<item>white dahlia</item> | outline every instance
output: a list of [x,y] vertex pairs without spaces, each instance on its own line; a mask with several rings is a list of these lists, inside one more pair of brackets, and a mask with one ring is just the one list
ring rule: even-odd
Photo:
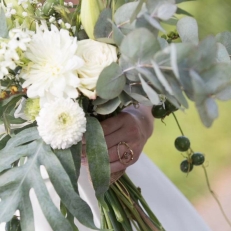
[[77,45],[77,39],[70,36],[68,31],[63,29],[60,30],[52,24],[50,31],[44,23],[41,26],[37,26],[36,33],[32,37],[32,39],[25,53],[25,57],[30,60],[30,63],[26,66],[22,68],[21,77],[26,80],[23,84],[23,88],[27,88],[27,94],[29,98],[41,98],[41,103],[59,98],[76,98],[78,95],[77,88],[79,84],[79,79],[76,73],[77,69],[83,65],[84,61],[80,57],[76,55]]
[[78,103],[70,99],[58,99],[53,102],[45,103],[39,112],[39,116],[36,118],[38,126],[39,135],[41,136],[45,143],[49,144],[53,149],[64,149],[68,148],[82,140],[83,133],[86,131],[86,120],[85,115],[82,108],[80,107]]

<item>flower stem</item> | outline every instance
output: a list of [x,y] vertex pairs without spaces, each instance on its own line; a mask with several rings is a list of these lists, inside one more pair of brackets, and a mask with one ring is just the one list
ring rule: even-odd
[[222,214],[226,221],[229,225],[231,228],[231,223],[226,214],[221,204],[213,190],[211,188],[210,183],[208,177],[207,170],[206,172],[206,168],[203,164],[202,167],[203,168],[206,180],[207,188],[208,186],[209,191],[217,203]]
[[179,129],[182,135],[183,137],[184,135],[183,130],[182,129],[175,114],[173,111],[172,114],[173,115]]

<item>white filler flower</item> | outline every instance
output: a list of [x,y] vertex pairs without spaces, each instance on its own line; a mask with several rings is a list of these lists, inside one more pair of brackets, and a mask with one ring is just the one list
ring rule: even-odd
[[41,104],[47,101],[51,101],[57,98],[74,98],[78,97],[78,93],[77,88],[79,84],[79,79],[76,73],[77,69],[83,65],[84,61],[76,55],[77,46],[77,42],[76,38],[70,36],[68,31],[63,29],[59,31],[57,27],[51,24],[51,30],[48,30],[46,24],[43,24],[39,27],[38,25],[36,32],[32,37],[32,39],[25,54],[26,58],[32,61],[27,66],[23,67],[21,76],[25,81],[22,86],[27,89],[27,94],[29,98],[41,98]]
[[78,103],[70,99],[58,99],[53,102],[48,103],[44,104],[44,105],[40,111],[39,116],[36,118],[38,126],[39,135],[41,136],[45,143],[50,145],[54,149],[64,149],[68,148],[82,140],[83,133],[86,131],[86,120],[85,115],[82,108],[80,107]]

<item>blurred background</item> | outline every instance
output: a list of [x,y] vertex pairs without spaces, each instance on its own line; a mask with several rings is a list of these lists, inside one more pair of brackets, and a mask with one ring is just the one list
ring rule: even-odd
[[[184,158],[180,152],[175,149],[174,144],[175,138],[181,135],[173,116],[171,115],[164,118],[164,124],[161,120],[155,119],[155,130],[145,147],[144,151],[156,164],[172,181],[193,204],[204,219],[214,231],[230,231],[231,227],[226,222],[217,204],[209,192],[206,182],[204,172],[202,166],[194,167],[193,171],[188,174],[182,173],[180,169],[180,164]],[[183,130],[185,135],[190,139],[192,149],[205,154],[206,159],[205,163],[211,187],[220,201],[225,212],[231,221],[231,148],[231,101],[227,102],[219,102],[219,117],[210,128],[204,127],[200,119],[193,103],[190,103],[189,109],[183,111],[178,111],[175,113]],[[179,4],[179,7],[186,10],[194,16],[198,22],[200,40],[209,35],[213,35],[225,31],[231,31],[231,0],[198,0],[196,1],[190,1]]]

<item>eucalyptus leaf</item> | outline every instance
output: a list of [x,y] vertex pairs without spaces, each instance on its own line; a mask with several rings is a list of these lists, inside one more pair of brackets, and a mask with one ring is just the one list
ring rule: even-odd
[[95,38],[101,38],[108,37],[112,30],[112,25],[109,20],[113,19],[112,18],[112,10],[109,8],[105,8],[100,14],[95,26],[94,30],[94,34]]
[[223,101],[230,100],[231,98],[231,84],[227,85],[222,89],[218,92],[216,94],[216,98]]
[[231,32],[227,31],[220,33],[216,35],[216,41],[224,45],[226,48],[230,56],[231,54]]
[[229,63],[229,65],[231,61],[230,60],[229,54],[227,50],[223,44],[219,43],[217,43],[217,54],[216,61],[219,62]]
[[217,118],[218,116],[218,107],[214,99],[210,97],[211,98],[207,98],[205,102],[205,105],[208,116],[213,120]]
[[167,81],[164,75],[160,69],[160,68],[156,62],[152,61],[152,65],[154,70],[155,70],[156,75],[158,79],[165,89],[169,94],[173,94],[173,92],[170,85]]
[[153,87],[161,92],[165,91],[164,90],[164,88],[158,78],[157,78],[155,73],[153,69],[149,68],[144,68],[146,67],[140,68],[142,67],[137,67],[136,70],[147,80],[151,83]]
[[140,81],[141,79],[142,86],[147,95],[149,99],[152,103],[154,105],[160,104],[159,103],[160,101],[159,96],[155,91],[155,90],[148,85],[140,75]]
[[131,23],[135,20],[140,12],[145,1],[146,0],[139,0],[138,3],[138,4],[135,9],[132,15],[131,14],[130,23]]
[[187,11],[182,9],[183,8],[177,7],[176,15],[177,14],[181,14],[186,15],[192,17],[193,15],[188,12]]
[[100,202],[104,204],[104,195],[106,191],[107,191],[109,187],[110,177],[110,171],[109,158],[106,141],[105,140],[103,131],[101,126],[99,122],[96,118],[92,117],[87,117],[87,127],[85,135],[86,141],[86,150],[90,173],[93,186],[95,190],[95,194],[97,198]]
[[107,115],[114,112],[119,106],[121,102],[120,101],[118,97],[117,97],[113,99],[106,102],[106,103],[98,105],[95,110],[96,112],[97,113],[103,115]]
[[133,13],[137,7],[137,4],[138,6],[139,2],[130,2],[125,4],[124,4],[120,7],[117,10],[114,15],[114,21],[118,28],[120,28],[123,34],[127,34],[132,31],[135,27],[135,21],[131,24],[130,20],[132,16]]
[[177,9],[177,6],[174,4],[170,2],[163,2],[157,9],[154,15],[156,17],[162,20],[167,20],[171,18],[175,13]]
[[112,35],[113,39],[117,45],[118,46],[120,46],[121,43],[124,37],[124,36],[120,29],[113,23],[112,26],[113,30],[113,34]]
[[124,91],[123,90],[119,96],[119,100],[120,99],[122,105],[127,106],[133,102],[132,98]]
[[126,81],[123,72],[120,67],[117,63],[112,63],[112,64],[105,68],[104,69],[101,73],[97,82],[96,89],[97,95],[102,98],[105,99],[112,99],[118,96],[122,91],[124,87]]
[[198,27],[197,22],[194,18],[187,16],[180,19],[177,24],[177,30],[182,41],[188,43],[186,42],[192,43],[196,45],[197,45],[199,41],[198,32]]
[[8,30],[7,23],[4,11],[2,7],[0,5],[0,37],[5,38],[9,37],[8,36]]
[[204,81],[203,81],[201,77],[196,71],[192,70],[190,70],[189,73],[192,80],[193,90],[194,95],[192,96],[194,97],[193,99],[196,103],[197,105],[201,105],[205,100],[208,96],[209,92]]
[[144,14],[144,17],[150,25],[151,25],[155,28],[163,32],[164,34],[165,32],[165,31],[158,20],[152,17],[148,14]]
[[189,67],[194,69],[198,72],[201,72],[208,69],[216,63],[217,48],[215,38],[211,36],[208,37],[200,42],[198,47],[189,55],[188,60],[188,65]]
[[[213,122],[217,115],[217,110],[216,106],[215,101],[210,101],[212,100],[210,97],[209,99],[205,99],[205,101],[200,104],[196,104],[197,109],[201,120],[204,125],[204,126],[209,127],[211,126]],[[208,108],[211,106],[213,108]]]
[[135,30],[134,30],[125,37],[122,42],[120,48],[120,50],[123,56],[125,56],[129,58],[135,62],[139,62],[140,63],[148,61],[150,62],[150,60],[157,51],[160,50],[160,46],[158,41],[154,35],[148,30],[144,28],[139,28]]
[[231,83],[231,67],[229,64],[223,63],[219,63],[221,64],[214,65],[209,69],[205,71],[200,74],[203,81],[206,86],[207,91],[209,95],[214,95],[222,89]]

